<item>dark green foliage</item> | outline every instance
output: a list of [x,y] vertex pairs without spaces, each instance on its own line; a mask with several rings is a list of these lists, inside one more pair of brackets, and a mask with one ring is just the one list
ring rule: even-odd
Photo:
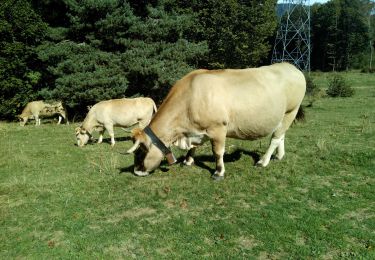
[[310,75],[306,73],[305,75],[306,83],[306,94],[312,96],[318,93],[320,89],[318,85],[316,84],[315,83],[313,79]]
[[349,97],[353,96],[354,92],[354,90],[346,81],[341,75],[337,74],[336,74],[330,79],[329,83],[327,91],[326,90],[328,96],[335,97]]
[[366,55],[362,55],[365,51],[367,55],[368,44],[370,37],[369,32],[368,19],[370,11],[369,4],[369,0],[333,0],[321,5],[320,4],[312,6],[312,42],[313,46],[312,59],[312,68],[324,71],[331,70],[346,70],[358,66],[357,64],[361,63],[363,59],[367,60]]
[[321,91],[320,87],[315,83],[313,77],[309,75],[311,74],[305,73],[306,85],[306,98],[308,102],[308,107],[312,107],[314,102],[320,97]]
[[0,81],[3,91],[0,97],[0,118],[12,119],[28,101],[39,99],[48,99],[63,100],[71,115],[82,115],[86,114],[86,107],[104,99],[139,96],[150,96],[159,104],[177,79],[197,68],[236,68],[256,66],[267,58],[270,47],[267,40],[273,33],[276,24],[275,9],[276,0],[265,0],[261,2],[232,0],[186,1],[163,0],[159,1],[122,1],[118,0],[88,1],[69,0],[65,1],[50,0],[14,1],[8,0],[1,4],[0,23],[0,44],[1,48],[0,65]]
[[256,66],[267,58],[271,47],[268,41],[275,31],[276,27],[276,11],[275,13],[276,0],[254,1],[220,0],[196,1],[185,1],[183,0],[175,1],[169,0],[167,5],[172,6],[176,9],[180,9],[184,13],[192,11],[197,20],[197,26],[192,37],[207,41],[209,48],[209,54],[200,62],[201,66],[209,68],[240,68]]
[[12,119],[30,98],[37,97],[35,94],[38,84],[41,78],[41,73],[39,70],[39,64],[35,52],[34,47],[40,43],[44,36],[46,28],[46,25],[33,10],[28,2],[23,0],[15,1],[6,0],[1,2],[0,7],[0,84],[1,88],[0,97],[0,118],[7,119]]
[[40,95],[45,99],[52,98],[62,100],[69,107],[81,110],[85,110],[87,105],[91,105],[101,100],[114,98],[123,97],[127,86],[127,80],[123,71],[121,61],[119,57],[111,53],[100,51],[86,44],[79,44],[69,41],[64,41],[57,44],[46,43],[38,47],[39,58],[46,64],[52,64],[46,68],[52,78],[55,78],[55,88],[44,88],[40,91]]
[[372,69],[368,68],[365,68],[360,71],[363,73],[375,73],[375,68],[370,68]]
[[105,99],[146,95],[151,97],[160,102],[164,96],[176,80],[188,72],[194,69],[195,59],[199,56],[204,56],[207,51],[206,44],[199,42],[195,43],[186,39],[184,35],[194,23],[189,15],[178,15],[172,12],[166,12],[162,4],[155,7],[149,6],[143,10],[142,16],[137,16],[129,4],[117,1],[89,1],[82,3],[70,0],[67,4],[70,24],[68,28],[57,27],[52,29],[50,40],[39,47],[38,52],[40,58],[46,66],[45,82],[51,82],[42,90],[41,95],[63,100],[71,110],[80,113],[86,113],[86,106]]

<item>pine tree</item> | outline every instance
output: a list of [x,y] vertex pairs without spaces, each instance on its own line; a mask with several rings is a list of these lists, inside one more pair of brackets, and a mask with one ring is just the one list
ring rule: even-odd
[[24,0],[15,1],[7,0],[0,3],[0,83],[1,87],[0,98],[0,114],[2,119],[7,119],[12,120],[28,101],[36,96],[37,87],[41,77],[41,73],[38,69],[38,62],[35,52],[34,47],[39,44],[44,37],[47,24],[43,23],[39,15],[35,13],[28,1]]

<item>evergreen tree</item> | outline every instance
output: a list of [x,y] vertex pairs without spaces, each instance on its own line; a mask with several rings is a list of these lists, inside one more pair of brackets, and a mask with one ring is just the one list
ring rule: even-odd
[[344,70],[354,66],[354,61],[357,62],[355,58],[366,50],[369,40],[368,13],[369,0],[333,0],[321,5],[316,5],[313,7],[312,24],[312,40],[313,44],[312,63],[314,69],[329,70]]
[[185,34],[189,29],[192,22],[189,16],[177,14],[171,11],[167,12],[162,4],[155,6],[149,5],[141,6],[142,2],[132,3],[138,8],[136,13],[130,4],[122,1],[111,0],[79,2],[72,0],[67,2],[67,15],[69,23],[67,28],[59,27],[50,28],[49,40],[38,48],[40,59],[44,62],[46,71],[44,81],[50,83],[39,93],[45,97],[63,100],[71,109],[82,113],[86,112],[86,106],[104,99],[145,95],[150,96],[160,102],[173,83],[189,71],[194,70],[195,58],[206,54],[207,48],[204,43],[194,43],[184,38]]
[[189,11],[193,13],[198,23],[193,28],[194,35],[197,39],[207,41],[209,48],[209,53],[201,63],[201,66],[209,68],[239,68],[256,66],[263,62],[268,58],[268,54],[271,49],[269,38],[274,34],[277,22],[276,15],[276,0],[249,1],[233,0],[212,0],[202,1],[194,0],[190,1],[180,0],[166,0],[167,4],[173,8],[181,11],[185,13]]
[[4,119],[14,119],[15,115],[20,112],[24,105],[34,97],[39,98],[36,94],[39,81],[41,77],[41,73],[38,69],[38,62],[35,52],[34,47],[39,44],[44,37],[45,33],[46,25],[34,11],[28,1],[24,0],[5,0],[0,5],[0,83],[1,87],[0,98],[0,117]]

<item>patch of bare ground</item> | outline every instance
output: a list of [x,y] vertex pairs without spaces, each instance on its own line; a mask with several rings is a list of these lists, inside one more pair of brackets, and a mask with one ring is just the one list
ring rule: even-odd
[[237,241],[238,245],[242,248],[249,249],[251,249],[255,247],[260,245],[261,243],[254,238],[255,237],[249,236],[251,237],[242,236],[240,237],[239,237]]
[[286,255],[287,256],[285,253],[281,252],[275,254],[271,254],[266,252],[261,252],[257,258],[259,260],[271,260],[286,259]]
[[131,219],[143,217],[152,215],[156,213],[156,210],[152,208],[147,208],[149,207],[145,208],[137,208],[125,211],[114,215],[107,219],[106,222],[111,223],[117,223],[123,220],[124,219]]

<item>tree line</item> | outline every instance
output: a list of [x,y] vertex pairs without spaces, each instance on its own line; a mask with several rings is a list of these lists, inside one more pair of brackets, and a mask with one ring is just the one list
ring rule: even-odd
[[[279,20],[276,13],[277,0],[259,0],[255,1],[233,0],[79,0],[4,0],[0,4],[0,119],[13,120],[27,102],[38,99],[63,101],[71,115],[85,115],[87,106],[105,99],[125,97],[150,96],[159,104],[175,81],[193,69],[200,68],[212,69],[253,67],[270,63],[270,56],[274,38]],[[371,26],[374,16],[370,11],[374,4],[368,0],[332,0],[325,4],[317,4],[312,7],[312,68],[320,70],[341,70],[367,66],[369,44],[374,38],[374,32]]]

